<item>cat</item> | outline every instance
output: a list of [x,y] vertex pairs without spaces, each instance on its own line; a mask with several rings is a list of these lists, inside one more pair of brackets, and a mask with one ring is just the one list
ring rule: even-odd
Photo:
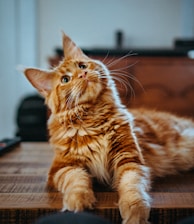
[[91,209],[95,206],[96,200],[92,187],[92,179],[95,177],[100,181],[108,184],[119,193],[118,205],[123,222],[123,224],[144,224],[148,223],[151,204],[151,199],[149,192],[152,178],[159,176],[160,177],[170,174],[174,174],[181,170],[188,170],[194,167],[194,122],[190,119],[182,118],[169,113],[143,109],[128,109],[122,104],[112,76],[106,66],[100,61],[92,59],[85,55],[81,49],[64,33],[63,36],[63,42],[64,58],[57,67],[47,71],[35,68],[28,68],[24,70],[24,74],[30,82],[45,98],[45,102],[51,110],[51,114],[48,122],[48,126],[50,138],[50,143],[54,149],[55,155],[48,176],[48,184],[58,189],[63,195],[63,210],[77,211],[81,211],[85,209]]

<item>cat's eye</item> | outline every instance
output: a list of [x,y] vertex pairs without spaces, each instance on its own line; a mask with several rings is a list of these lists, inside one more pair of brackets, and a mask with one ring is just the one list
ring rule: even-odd
[[81,61],[78,65],[80,69],[86,69],[87,67],[87,65],[82,62]]
[[70,80],[70,76],[66,75],[64,76],[62,76],[61,81],[63,83],[68,83]]

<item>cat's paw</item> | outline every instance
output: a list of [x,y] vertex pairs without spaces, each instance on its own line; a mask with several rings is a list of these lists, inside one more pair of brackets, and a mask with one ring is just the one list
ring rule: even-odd
[[48,175],[47,180],[46,187],[49,189],[55,189],[54,182],[53,181],[53,177],[50,175]]
[[130,223],[137,224],[149,224],[149,222],[147,221],[149,217],[150,208],[149,203],[148,203],[145,201],[136,201],[131,204],[130,199],[128,202],[126,198],[124,200],[124,198],[119,201],[119,205],[120,213],[122,217],[123,221],[122,224],[132,224]]
[[71,211],[76,211],[74,212],[82,211],[85,209],[93,209],[94,206],[96,202],[96,199],[92,190],[90,189],[85,189],[82,191],[81,192],[75,189],[72,189],[68,194],[64,194],[63,197],[63,207],[62,211],[68,210]]

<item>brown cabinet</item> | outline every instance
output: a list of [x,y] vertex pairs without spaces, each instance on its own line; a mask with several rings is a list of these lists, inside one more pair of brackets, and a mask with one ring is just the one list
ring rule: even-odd
[[[91,58],[98,59],[105,63],[111,72],[111,74],[115,80],[122,101],[127,107],[132,108],[144,107],[149,108],[173,112],[177,114],[194,117],[194,60],[184,56],[157,56],[153,57],[149,56],[133,56],[123,57],[119,55],[117,56],[107,55],[87,53]],[[61,58],[57,57],[49,58],[50,65],[55,66]]]
[[[90,56],[93,58],[100,59],[106,63],[111,71],[112,75],[116,77],[115,81],[116,81],[119,92],[123,102],[125,104],[129,107],[143,107],[167,111],[173,112],[177,114],[194,117],[194,60],[184,57],[145,57],[131,56],[121,59],[121,57],[109,57],[105,59],[101,56]],[[118,79],[124,80],[119,82]]]

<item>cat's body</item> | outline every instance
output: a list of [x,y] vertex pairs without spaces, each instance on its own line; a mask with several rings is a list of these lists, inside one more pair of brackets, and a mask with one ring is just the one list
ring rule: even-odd
[[151,169],[151,173],[153,177],[161,177],[166,175],[175,174],[180,171],[188,170],[194,167],[194,122],[190,119],[176,116],[168,113],[149,110],[139,109],[137,110],[133,110],[129,111],[134,115],[134,127],[133,129],[138,140],[146,165]]
[[149,190],[151,178],[157,176],[163,176],[167,174],[173,174],[180,170],[187,170],[194,167],[194,123],[192,120],[180,118],[171,114],[141,109],[137,110],[127,110],[121,103],[114,83],[107,69],[101,62],[93,60],[84,55],[82,51],[72,42],[68,36],[64,35],[64,48],[65,58],[58,67],[53,70],[48,72],[35,69],[26,69],[25,73],[30,82],[42,93],[46,100],[46,103],[51,110],[51,115],[48,122],[48,126],[50,135],[50,142],[55,151],[55,156],[49,173],[48,184],[55,187],[63,193],[63,209],[78,211],[88,208],[92,208],[96,201],[92,187],[92,177],[96,177],[100,181],[105,182],[118,191],[119,197],[118,205],[124,224],[146,224],[149,216],[150,204]]

